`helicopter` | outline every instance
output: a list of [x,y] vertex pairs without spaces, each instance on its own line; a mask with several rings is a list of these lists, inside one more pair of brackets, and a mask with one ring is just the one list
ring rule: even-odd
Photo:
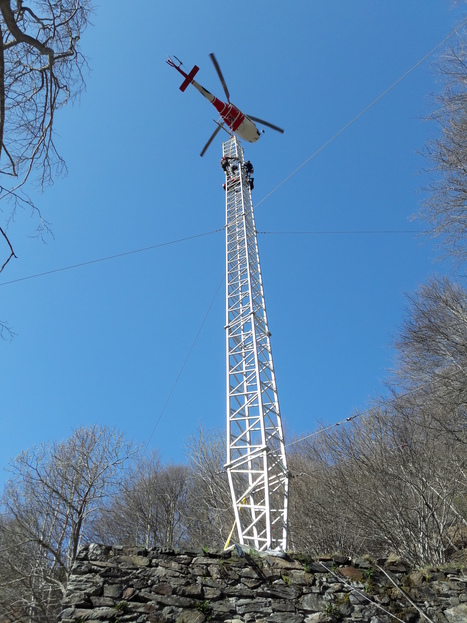
[[211,52],[210,56],[223,88],[227,101],[226,103],[216,97],[197,82],[194,79],[200,68],[196,64],[188,74],[182,68],[183,63],[175,55],[176,63],[169,56],[167,63],[178,71],[184,78],[184,80],[179,88],[183,93],[191,83],[216,109],[220,115],[219,121],[216,121],[217,127],[199,155],[202,157],[220,130],[225,129],[225,125],[242,139],[248,142],[254,143],[259,139],[262,133],[258,129],[255,122],[268,127],[278,132],[283,133],[283,129],[259,118],[247,115],[231,103],[229,91],[215,55]]

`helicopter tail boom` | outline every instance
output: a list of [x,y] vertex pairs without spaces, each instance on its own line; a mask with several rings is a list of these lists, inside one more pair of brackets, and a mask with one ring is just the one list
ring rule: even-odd
[[192,82],[199,70],[199,67],[195,65],[192,69],[188,74],[181,69],[181,63],[177,66],[169,56],[167,62],[170,66],[175,68],[185,79],[179,88],[183,93]]
[[179,87],[182,92],[184,92],[188,86],[192,83],[194,78],[198,72],[199,71],[199,67],[195,65],[186,77],[181,86]]

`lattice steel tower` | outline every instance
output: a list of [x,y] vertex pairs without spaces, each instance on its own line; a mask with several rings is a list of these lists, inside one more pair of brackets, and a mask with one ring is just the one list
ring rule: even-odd
[[251,194],[252,183],[250,162],[244,163],[243,150],[237,138],[233,137],[223,144],[223,167],[225,172],[226,206],[226,264],[227,276],[226,293],[227,305],[226,318],[227,372],[227,471],[234,509],[239,543],[258,550],[273,549],[287,550],[288,476],[285,447],[273,363],[261,274]]

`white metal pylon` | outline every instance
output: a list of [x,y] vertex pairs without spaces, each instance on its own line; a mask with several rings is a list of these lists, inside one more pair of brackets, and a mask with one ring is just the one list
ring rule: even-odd
[[237,138],[233,137],[224,143],[222,165],[225,172],[226,208],[226,264],[227,280],[226,289],[227,309],[226,314],[227,374],[227,461],[226,466],[235,514],[239,543],[258,550],[273,549],[287,550],[288,475],[284,440],[273,363],[261,274],[251,194],[252,185],[251,164],[244,162],[243,150]]

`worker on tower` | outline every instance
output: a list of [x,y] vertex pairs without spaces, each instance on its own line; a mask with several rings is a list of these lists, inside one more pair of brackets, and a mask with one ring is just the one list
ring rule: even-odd
[[253,172],[254,174],[254,168],[251,162],[248,160],[249,161],[245,162],[245,169],[248,175],[251,175]]
[[254,173],[254,168],[251,162],[249,160],[244,163],[244,169],[246,173],[247,180],[251,191],[253,190],[254,186],[254,179],[252,176],[253,171]]

